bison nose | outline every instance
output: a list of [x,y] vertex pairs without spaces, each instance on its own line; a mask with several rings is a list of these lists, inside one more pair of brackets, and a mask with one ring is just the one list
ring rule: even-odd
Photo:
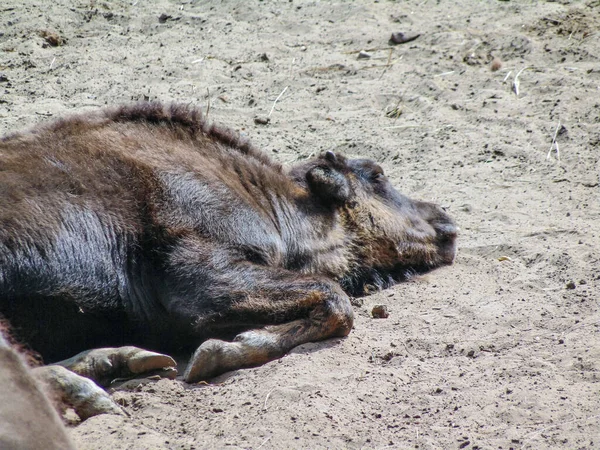
[[437,225],[436,230],[439,236],[448,239],[456,239],[460,230],[457,226],[451,223]]
[[441,224],[436,227],[437,235],[437,239],[440,257],[445,264],[452,264],[456,256],[457,247],[456,246],[456,239],[460,230],[457,226],[451,223],[447,223],[445,224]]

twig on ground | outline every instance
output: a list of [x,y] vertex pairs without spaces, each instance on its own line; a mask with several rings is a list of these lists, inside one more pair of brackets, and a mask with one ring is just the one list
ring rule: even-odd
[[277,102],[282,96],[285,93],[289,86],[286,86],[283,90],[275,100],[269,113],[268,116],[269,117],[271,116],[273,112]]
[[556,147],[556,156],[558,161],[560,161],[560,156],[558,143],[556,142],[557,136],[561,126],[560,119],[559,121],[555,131],[552,141],[551,146],[547,155],[546,160],[550,159],[553,148]]
[[370,48],[355,50],[345,51],[341,53],[344,54],[356,54],[360,52],[360,51],[373,52],[383,50],[391,50],[394,48],[392,47],[373,47],[375,48]]
[[264,403],[263,409],[267,410],[267,402],[269,398],[272,393],[276,388],[272,388],[268,393],[266,396]]
[[379,78],[380,80],[386,72],[390,66],[393,50],[391,47],[389,50],[389,53],[386,65]]
[[258,446],[256,450],[257,450],[264,446],[271,438],[271,436],[268,437]]
[[434,75],[434,77],[439,77],[449,75],[454,73],[455,71],[453,70],[451,71],[449,71]]
[[412,128],[416,128],[427,127],[427,125],[408,124],[406,125],[400,125],[396,126],[382,127],[382,129],[399,129]]
[[54,57],[50,65],[49,70],[52,70],[54,63],[56,59],[56,57]]

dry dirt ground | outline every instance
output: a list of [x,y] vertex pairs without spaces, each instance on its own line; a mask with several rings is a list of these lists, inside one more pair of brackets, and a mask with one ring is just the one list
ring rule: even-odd
[[[209,118],[234,127],[283,163],[293,162],[328,149],[379,160],[400,190],[413,197],[435,201],[447,207],[462,229],[456,264],[366,298],[356,309],[356,327],[348,338],[300,346],[282,359],[258,368],[225,374],[209,384],[187,385],[180,381],[131,381],[112,394],[129,416],[97,416],[71,428],[72,437],[83,449],[212,448],[276,449],[293,448],[600,449],[600,214],[598,185],[600,144],[600,1],[364,1],[26,0],[3,0],[0,6],[0,133],[12,131],[72,112],[141,99],[192,102],[208,110]],[[421,35],[409,43],[389,45],[391,32]],[[387,304],[389,319],[371,319],[372,304]],[[490,68],[493,57],[502,63],[498,71]],[[268,124],[255,124],[255,118],[270,119]]]

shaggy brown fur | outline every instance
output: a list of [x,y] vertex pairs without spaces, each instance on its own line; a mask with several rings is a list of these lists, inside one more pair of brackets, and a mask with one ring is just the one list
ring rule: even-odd
[[453,262],[457,227],[443,210],[432,204],[410,200],[394,190],[378,165],[367,159],[352,160],[330,153],[286,170],[232,132],[206,123],[198,110],[183,106],[146,103],[71,118],[3,138],[0,142],[0,288],[0,313],[10,320],[17,334],[50,361],[96,346],[134,344],[164,351],[189,351],[208,338],[238,336],[234,342],[208,341],[197,357],[209,368],[207,349],[220,354],[216,366],[194,377],[207,377],[232,368],[255,365],[278,357],[299,343],[348,334],[352,325],[352,313],[347,294],[360,295],[367,289],[385,287],[411,274]]

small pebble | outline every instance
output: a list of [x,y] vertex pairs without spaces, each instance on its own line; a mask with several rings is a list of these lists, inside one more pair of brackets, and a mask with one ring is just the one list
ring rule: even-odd
[[270,122],[270,118],[268,117],[258,116],[254,118],[254,120],[255,124],[262,125],[266,125]]
[[566,289],[572,290],[576,288],[575,282],[571,281],[566,284]]
[[172,16],[164,13],[162,13],[159,17],[158,19],[161,24],[165,23],[170,19],[172,19]]
[[494,57],[492,61],[490,66],[491,70],[492,71],[494,72],[498,70],[502,67],[502,62],[498,57]]
[[388,310],[386,305],[375,305],[372,309],[371,313],[373,318],[388,318],[389,316]]
[[367,59],[371,58],[371,54],[365,51],[360,51],[358,55],[358,59]]
[[390,44],[395,45],[410,42],[416,39],[421,35],[419,34],[408,34],[400,32],[394,32],[391,36],[389,42]]
[[350,300],[351,305],[357,307],[362,307],[364,303],[364,301],[362,298],[358,297],[351,297]]
[[56,32],[48,30],[42,30],[44,31],[40,31],[39,35],[50,45],[56,47],[64,44],[64,39],[59,35]]

